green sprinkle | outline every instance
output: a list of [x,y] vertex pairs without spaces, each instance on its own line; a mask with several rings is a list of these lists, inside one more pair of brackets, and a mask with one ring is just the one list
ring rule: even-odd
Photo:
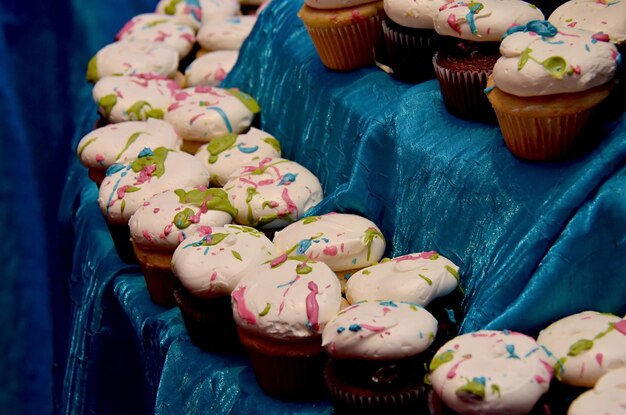
[[429,286],[433,283],[431,279],[421,274],[418,274],[419,277],[426,281]]
[[470,381],[466,384],[456,389],[455,393],[461,400],[466,401],[482,401],[485,396],[485,385],[479,381],[475,377],[474,380]]
[[87,81],[95,83],[98,79],[97,57],[95,54],[88,63],[88,66],[86,76]]
[[318,221],[319,220],[319,216],[310,216],[303,219],[303,224],[305,225],[313,223]]
[[116,105],[117,101],[117,96],[114,94],[109,94],[99,99],[98,103],[99,105],[102,109],[106,118],[109,118],[112,110],[115,105]]
[[81,146],[78,149],[78,155],[79,159],[81,157],[84,150],[87,146],[97,140],[97,137],[94,137],[86,142]]
[[241,256],[237,251],[231,250],[231,252],[234,258],[235,258],[240,261],[242,261],[242,257]]
[[454,352],[451,350],[449,350],[435,356],[432,360],[429,367],[430,371],[432,372],[434,371],[442,365],[454,359]]
[[272,137],[267,137],[263,139],[263,141],[273,147],[276,152],[280,154],[281,152],[281,147],[280,142],[276,139]]
[[448,265],[447,265],[444,267],[456,280],[458,284],[460,281],[459,275],[457,271],[455,269]]
[[262,317],[268,314],[271,308],[271,304],[267,302],[265,307],[258,315]]
[[576,356],[592,348],[594,344],[592,340],[585,339],[581,339],[574,343],[570,348],[568,354],[570,356]]
[[126,143],[126,144],[122,150],[116,155],[115,160],[118,160],[121,156],[138,138],[141,134],[145,134],[150,135],[149,133],[143,132],[134,132],[129,138]]
[[226,89],[229,93],[241,101],[248,110],[255,114],[260,112],[260,107],[257,101],[249,95],[242,92],[237,89]]

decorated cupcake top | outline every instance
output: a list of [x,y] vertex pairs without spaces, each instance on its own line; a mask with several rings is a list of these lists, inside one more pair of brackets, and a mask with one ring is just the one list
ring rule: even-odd
[[227,134],[213,139],[207,144],[202,146],[198,151],[195,156],[200,159],[207,169],[211,172],[212,182],[218,186],[222,186],[226,184],[232,174],[236,172],[241,167],[248,164],[258,162],[265,158],[279,158],[281,155],[281,150],[280,143],[273,136],[268,133],[253,127],[245,133],[239,134]]
[[198,0],[160,0],[156,7],[156,13],[168,15],[173,17],[175,21],[190,26],[195,32],[199,29],[202,19],[202,10]]
[[218,19],[224,17],[231,17],[240,14],[240,5],[239,0],[199,0],[202,11],[202,25],[214,19]]
[[555,322],[540,332],[537,342],[551,351],[558,360],[555,366],[555,375],[564,383],[578,386],[593,387],[596,382],[603,374],[612,369],[619,367],[626,366],[626,320],[611,314],[600,313],[593,311],[587,311],[569,316]]
[[227,75],[234,66],[238,58],[238,51],[233,51],[225,50],[223,51],[216,51],[207,53],[196,59],[186,68],[185,73],[186,82],[189,87],[198,85],[211,86],[217,86],[225,79]]
[[168,189],[184,188],[207,185],[209,181],[209,174],[198,160],[189,154],[163,147],[153,148],[145,148],[140,152],[137,159],[127,164],[113,164],[107,171],[106,176],[100,187],[99,192],[98,202],[108,222],[116,224],[127,224],[132,214],[154,195]]
[[303,217],[304,213],[322,200],[323,192],[318,179],[306,168],[295,162],[280,158],[265,158],[238,168],[224,186],[231,202],[238,210],[236,221],[241,224],[269,229],[280,228]]
[[434,17],[442,6],[453,2],[453,0],[384,0],[384,7],[385,13],[389,19],[401,26],[412,28],[425,29],[434,29]]
[[602,33],[608,35],[610,41],[614,43],[623,43],[626,39],[626,0],[571,0],[562,4],[550,15],[548,20],[557,27],[568,27],[582,29],[596,33]]
[[144,13],[136,16],[126,23],[116,36],[116,40],[141,41],[148,41],[156,43],[162,43],[171,47],[177,51],[180,58],[185,57],[190,51],[195,42],[195,31],[189,26],[185,24],[179,23],[175,17],[156,13]]
[[129,121],[116,124],[110,124],[92,131],[83,137],[78,144],[77,154],[82,164],[89,168],[101,170],[105,170],[113,164],[118,163],[124,164],[137,158],[142,149],[146,147],[163,147],[175,149],[180,148],[180,140],[174,129],[169,123],[156,119],[151,118],[146,121]]
[[502,414],[524,414],[529,413],[538,400],[548,389],[553,373],[550,357],[546,351],[532,338],[523,334],[510,331],[497,331],[484,330],[476,332],[464,334],[449,341],[439,349],[430,364],[430,379],[433,389],[442,399],[446,405],[459,413]]
[[437,32],[442,35],[460,38],[465,40],[499,42],[510,27],[525,24],[532,20],[539,20],[544,18],[543,13],[533,5],[519,0],[483,0],[479,2],[472,1],[468,2],[461,1],[444,4],[434,18],[434,27]]
[[388,299],[396,301],[406,301],[426,306],[434,299],[448,294],[456,288],[459,282],[458,266],[448,259],[433,251],[404,255],[361,270],[352,275],[346,285],[346,296],[350,304],[366,300],[377,300]]
[[568,410],[568,415],[587,415],[592,414],[615,415],[622,415],[626,409],[626,366],[610,370],[599,379],[593,389],[588,390],[579,396],[573,401]]
[[511,28],[508,35],[502,42],[500,48],[501,56],[496,63],[493,70],[493,78],[496,86],[503,91],[518,96],[536,96],[583,91],[608,82],[613,78],[620,56],[615,46],[609,42],[607,36],[567,27],[557,28],[547,21],[533,21],[525,25]]
[[344,271],[362,268],[374,264],[382,258],[386,246],[384,237],[381,231],[372,221],[357,215],[349,214],[332,213],[320,216],[310,216],[289,225],[274,235],[274,243],[279,251],[285,252],[289,255],[304,255],[314,260],[324,262],[334,271]]
[[180,244],[174,253],[172,260],[172,270],[183,286],[193,295],[202,298],[213,298],[229,296],[244,274],[250,270],[276,257],[276,252],[272,243],[263,233],[252,228],[240,225],[226,225],[222,227],[213,227],[204,235],[196,235],[187,239],[184,243]]
[[208,50],[233,50],[238,51],[250,33],[256,21],[257,17],[253,15],[243,15],[245,16],[225,17],[212,19],[208,24],[204,24],[200,29],[197,35],[197,40],[201,47]]
[[372,0],[304,0],[304,3],[309,6],[316,9],[339,9],[353,7],[372,2]]
[[233,316],[239,327],[268,336],[283,339],[305,338],[313,336],[320,336],[327,322],[336,315],[340,308],[341,296],[340,284],[335,274],[326,264],[309,260],[303,257],[293,257],[289,258],[285,254],[246,273],[231,294],[233,311]]
[[115,75],[149,73],[171,77],[175,75],[179,62],[179,57],[176,50],[164,44],[144,41],[120,41],[108,45],[98,51],[88,64],[86,79],[93,83],[106,76]]
[[418,305],[412,303],[388,301],[367,301],[352,305],[340,311],[326,326],[323,332],[322,345],[331,357],[338,358],[373,360],[391,360],[400,359],[420,354],[428,348],[434,340],[437,330],[437,321],[429,312]]
[[178,90],[178,85],[172,80],[161,75],[147,74],[140,74],[136,75],[108,76],[100,79],[95,85],[92,92],[93,98],[102,117],[113,123],[132,120],[136,121],[151,118],[162,119],[167,109],[171,104],[174,96]]
[[207,86],[197,86],[178,91],[175,95],[173,103],[169,107],[164,119],[172,124],[184,140],[207,142],[216,137],[231,133],[239,133],[248,129],[256,113],[260,111],[258,104],[253,98],[235,89],[224,89]]
[[201,186],[193,188],[168,189],[153,196],[140,207],[136,211],[131,217],[129,223],[131,236],[134,242],[139,245],[173,250],[177,246],[189,236],[197,234],[207,235],[213,226],[221,226],[231,223],[236,212],[228,200],[226,193],[221,189],[211,189]]

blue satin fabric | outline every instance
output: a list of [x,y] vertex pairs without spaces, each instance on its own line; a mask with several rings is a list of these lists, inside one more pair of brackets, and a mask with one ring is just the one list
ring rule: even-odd
[[[319,177],[327,197],[310,214],[338,211],[359,213],[377,222],[388,241],[388,257],[423,250],[437,250],[461,266],[461,285],[465,291],[463,332],[486,327],[533,331],[564,315],[586,309],[626,313],[626,186],[626,118],[607,126],[605,140],[589,154],[563,163],[531,163],[518,160],[505,149],[498,127],[460,120],[446,113],[435,80],[412,86],[398,82],[374,67],[347,73],[331,72],[323,67],[306,32],[296,14],[303,0],[272,0],[241,52],[239,62],[223,84],[239,88],[257,98],[262,108],[261,126],[282,141],[285,156],[306,166]],[[72,157],[61,201],[59,227],[70,243],[72,258],[66,278],[69,282],[68,298],[55,301],[69,304],[68,353],[55,395],[55,410],[60,413],[240,413],[319,414],[332,412],[330,402],[286,403],[269,398],[260,391],[246,358],[205,353],[191,344],[177,309],[166,310],[151,303],[138,268],[120,263],[96,202],[97,190],[77,161]],[[80,137],[92,129],[97,117],[89,96],[90,87],[83,83],[76,92],[76,131],[70,148],[74,149]],[[120,6],[116,15],[99,15],[97,11],[84,10],[85,34],[97,32],[89,19],[120,21],[150,8],[133,5]],[[105,44],[112,31],[107,34],[84,38],[85,45]]]

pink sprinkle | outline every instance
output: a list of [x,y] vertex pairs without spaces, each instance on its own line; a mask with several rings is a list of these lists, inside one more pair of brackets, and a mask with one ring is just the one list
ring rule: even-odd
[[97,162],[101,162],[105,160],[105,157],[101,154],[97,154],[96,156],[96,160]]
[[185,34],[181,34],[180,37],[185,39],[186,40],[191,44],[195,43],[195,38],[192,34],[188,33],[183,33]]
[[171,111],[178,109],[181,105],[177,102],[176,102],[172,104],[168,107],[168,109],[166,110]]
[[456,17],[454,14],[450,14],[447,20],[447,22],[451,29],[460,35],[462,35],[461,28],[460,30],[460,26],[456,21]]
[[537,376],[534,377],[535,381],[539,384],[546,383],[546,380],[542,377],[537,375]]
[[278,266],[285,262],[287,259],[287,255],[288,254],[284,253],[283,254],[276,258],[270,262],[270,266],[273,268]]
[[202,113],[199,113],[201,114],[198,114],[194,116],[190,119],[190,125],[191,125],[200,117],[206,114]]
[[271,208],[275,208],[279,206],[279,203],[275,201],[271,201],[267,202],[267,205]]
[[156,165],[148,165],[143,168],[140,172],[136,182],[135,181],[135,185],[140,185],[146,182],[150,182],[151,179],[153,174],[157,167]]
[[151,235],[145,230],[143,231],[142,232],[142,233],[145,239],[152,243],[153,241],[153,239]]
[[265,186],[273,184],[276,181],[272,179],[266,179],[268,180],[263,180],[258,182],[258,186]]
[[383,311],[383,316],[385,316],[392,310],[388,307],[384,307],[382,311]]
[[226,71],[222,68],[218,68],[215,74],[214,79],[217,81],[221,81],[225,79],[227,75]]
[[382,332],[386,330],[386,328],[381,326],[374,326],[367,324],[360,324],[361,327],[365,329],[369,330],[373,332]]
[[136,22],[130,21],[128,21],[116,35],[115,38],[116,41],[122,39],[127,33],[131,31]]
[[336,256],[338,252],[337,247],[335,246],[332,246],[324,248],[323,252],[325,255],[332,256]]
[[566,26],[574,28],[577,24],[577,21],[576,23],[575,21],[570,23]]
[[117,189],[117,195],[118,199],[123,199],[125,195],[126,191],[130,186],[128,184]]
[[150,205],[150,203],[151,202],[147,201],[143,203],[143,206],[146,207]]
[[135,78],[138,78],[143,79],[148,81],[153,80],[170,80],[166,76],[153,73],[142,73],[134,75]]
[[626,335],[626,320],[620,320],[619,322],[615,323],[614,328],[620,333],[624,335]]
[[241,177],[240,180],[241,181],[248,184],[252,186],[256,189],[259,186],[254,182],[244,177]]
[[245,303],[244,296],[246,286],[243,286],[238,289],[232,292],[231,296],[234,301],[236,305],[236,310],[240,317],[249,324],[256,324],[256,319],[253,313],[247,308]]
[[312,280],[308,284],[308,288],[310,292],[307,296],[305,301],[306,305],[307,318],[311,324],[314,331],[317,332],[319,329],[318,320],[319,310],[319,306],[315,296],[319,293],[318,287]]
[[576,67],[571,66],[572,71],[576,74],[579,75],[581,74],[581,69],[579,65],[574,66]]
[[178,234],[178,238],[177,238],[179,243],[182,243],[185,239],[185,237],[183,232],[181,232]]
[[344,252],[344,243],[342,242],[340,246],[340,249],[343,254]]
[[210,235],[212,232],[212,228],[209,226],[199,226],[197,230],[200,235],[203,236]]
[[156,207],[155,209],[154,207],[153,213],[156,214],[160,211],[160,208]]
[[171,223],[166,226],[165,225],[164,231],[164,235],[167,236],[170,234],[173,226],[173,223]]
[[186,100],[186,99],[192,95],[187,92],[183,91],[179,91],[181,92],[177,92],[174,96],[174,99],[178,101],[181,101]]
[[595,357],[596,360],[599,366],[602,367],[603,359],[603,354],[601,353],[597,353]]
[[596,33],[592,35],[592,39],[603,42],[609,42],[610,40],[608,34],[602,33]]
[[394,259],[394,262],[398,263],[403,261],[410,260],[429,259],[434,255],[437,253],[434,251],[429,251],[427,252],[422,252],[415,256],[409,255],[405,255]]
[[295,213],[295,216],[297,219],[298,215],[298,209],[296,205],[290,198],[288,193],[288,189],[286,187],[283,189],[282,196],[283,200],[287,203],[287,208],[291,214],[291,212]]
[[446,376],[449,379],[451,379],[455,377],[456,375],[456,371],[457,369],[460,365],[462,363],[472,357],[470,356],[472,355],[467,355],[467,357],[463,355],[463,359],[454,364],[448,372]]
[[199,85],[195,87],[194,92],[199,93],[213,93],[213,89],[211,86],[207,86]]

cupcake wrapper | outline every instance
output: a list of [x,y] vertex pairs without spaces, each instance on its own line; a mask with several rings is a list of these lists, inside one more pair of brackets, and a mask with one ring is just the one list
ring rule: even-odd
[[306,26],[310,36],[314,44],[322,62],[327,68],[335,70],[351,70],[366,66],[374,63],[374,51],[380,32],[382,19],[380,14],[368,18],[358,24],[354,24],[333,28],[318,28]]
[[496,123],[496,118],[495,113],[484,92],[491,71],[468,71],[450,70],[436,64],[436,55],[432,61],[436,75],[439,81],[441,92],[445,106],[449,112],[461,118],[491,123]]
[[521,158],[531,160],[542,161],[559,160],[571,155],[584,148],[593,145],[594,140],[593,135],[584,134],[585,129],[589,123],[591,111],[589,110],[571,114],[551,117],[521,117],[495,110],[506,146],[512,153]]
[[436,32],[427,30],[419,30],[418,33],[403,33],[389,26],[386,21],[383,21],[382,26],[387,57],[387,65],[392,68],[394,77],[403,81],[415,83],[434,78],[435,74],[432,63],[432,58],[435,52],[437,35]]
[[138,260],[144,276],[149,294],[153,302],[168,309],[177,305],[173,294],[179,283],[177,279],[171,271],[171,260],[173,252],[164,250],[153,250],[146,249],[133,243],[134,253]]

